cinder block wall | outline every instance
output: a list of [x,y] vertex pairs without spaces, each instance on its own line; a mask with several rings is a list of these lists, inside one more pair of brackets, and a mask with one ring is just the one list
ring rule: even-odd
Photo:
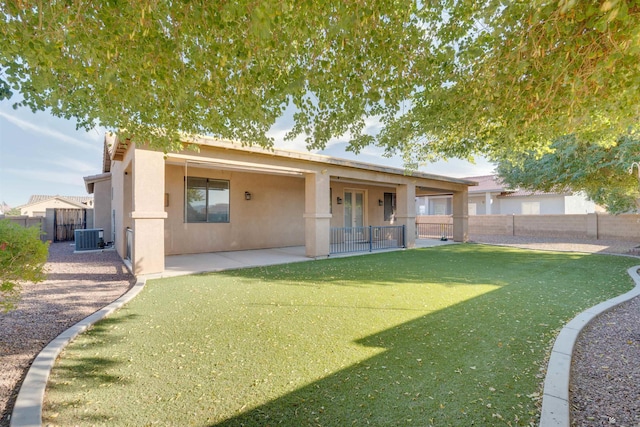
[[469,217],[469,234],[501,235],[513,235],[514,231],[514,215],[475,215]]
[[597,215],[597,230],[599,239],[608,239],[621,240],[636,241],[640,240],[640,215],[636,214],[623,214],[619,215]]
[[587,215],[514,215],[514,236],[554,237],[587,238]]
[[[540,237],[559,237],[585,239],[606,239],[632,241],[640,241],[640,214],[613,215],[591,213],[593,214],[559,215],[475,215],[469,216],[469,235],[502,235]],[[451,216],[419,216],[415,219],[417,223],[451,223]]]

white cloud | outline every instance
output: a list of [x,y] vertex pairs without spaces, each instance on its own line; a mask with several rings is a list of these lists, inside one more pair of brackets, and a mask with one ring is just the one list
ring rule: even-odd
[[[53,138],[79,148],[100,152],[101,147],[84,140],[74,137],[62,132],[40,124],[35,124],[4,112],[0,110],[0,117],[27,132],[34,132],[45,136],[49,138]],[[93,134],[98,135],[98,130],[89,133],[89,135]],[[92,139],[99,141],[102,139],[92,136]]]
[[99,173],[100,165],[98,161],[103,159],[96,158],[96,162],[89,162],[68,157],[63,159],[59,158],[48,159],[44,161],[47,163],[59,167],[76,171],[76,173],[84,176],[86,175],[95,174]]
[[273,138],[275,147],[280,149],[300,151],[308,151],[306,147],[305,137],[302,135],[297,136],[294,140],[285,140],[285,135],[292,129],[272,129],[266,135]]
[[474,163],[473,163],[460,159],[455,159],[443,160],[429,164],[420,168],[420,170],[430,173],[449,176],[459,178],[474,176],[492,175],[496,166],[483,157],[477,156]]
[[27,179],[32,182],[36,182],[40,181],[41,183],[52,184],[61,184],[68,185],[83,186],[84,182],[80,173],[76,172],[60,172],[54,171],[17,169],[9,168],[2,172],[7,175],[12,175],[18,178],[22,178]]

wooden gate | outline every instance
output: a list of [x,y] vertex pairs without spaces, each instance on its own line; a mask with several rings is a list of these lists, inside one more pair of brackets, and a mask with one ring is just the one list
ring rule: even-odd
[[54,242],[69,241],[74,241],[74,233],[75,229],[85,229],[86,225],[86,209],[64,209],[60,208],[54,210]]

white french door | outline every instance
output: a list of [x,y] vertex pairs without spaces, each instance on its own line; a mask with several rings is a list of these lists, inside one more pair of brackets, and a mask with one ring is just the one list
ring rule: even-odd
[[364,208],[364,202],[365,196],[364,191],[350,190],[346,190],[344,194],[344,199],[345,227],[362,227],[365,225]]

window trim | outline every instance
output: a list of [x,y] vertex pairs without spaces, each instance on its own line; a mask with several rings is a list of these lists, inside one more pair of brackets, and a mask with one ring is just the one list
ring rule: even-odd
[[[184,216],[183,221],[187,224],[226,224],[230,223],[231,187],[230,180],[195,176],[185,176],[184,209]],[[188,210],[189,204],[187,195],[190,188],[189,183],[189,179],[200,180],[205,180],[205,198],[204,202],[205,206],[204,220],[189,220]],[[211,182],[222,183],[226,183],[227,200],[226,221],[218,221],[210,220],[209,203],[209,193],[210,189],[209,184]]]

